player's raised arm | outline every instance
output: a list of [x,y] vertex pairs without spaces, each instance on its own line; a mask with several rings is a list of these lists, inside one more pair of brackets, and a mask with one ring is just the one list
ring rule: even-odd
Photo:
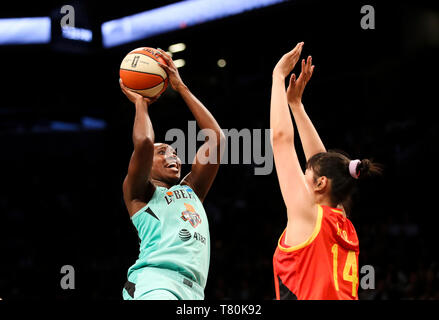
[[299,215],[304,211],[308,212],[311,205],[311,194],[307,187],[306,181],[299,162],[294,144],[294,129],[293,124],[289,110],[285,85],[285,78],[291,72],[298,60],[302,49],[303,43],[298,43],[294,49],[284,55],[279,61],[273,71],[270,118],[270,124],[272,135],[272,144],[276,169],[281,190],[284,201],[287,208],[289,221],[292,215]]
[[306,159],[307,160],[314,155],[321,152],[326,152],[326,148],[321,140],[319,135],[312,122],[306,112],[302,102],[302,97],[305,86],[310,79],[314,71],[314,67],[312,64],[312,57],[308,56],[306,63],[304,58],[301,63],[302,69],[299,78],[296,79],[296,75],[294,73],[291,75],[289,85],[287,89],[287,96],[288,102],[294,117],[299,134]]
[[161,55],[168,65],[161,65],[168,73],[170,83],[173,89],[180,93],[181,96],[189,108],[196,120],[198,125],[202,129],[209,129],[212,134],[206,138],[205,142],[198,150],[192,165],[191,172],[182,180],[182,184],[187,184],[192,187],[202,202],[205,198],[216,176],[221,160],[221,155],[225,141],[225,136],[216,120],[206,107],[194,96],[183,82],[171,57],[160,49]]
[[120,80],[121,89],[131,102],[135,104],[136,110],[132,136],[133,140],[134,150],[128,168],[128,172],[123,184],[123,188],[124,200],[130,216],[142,208],[149,201],[154,191],[154,186],[149,181],[153,160],[154,152],[154,133],[151,121],[148,112],[148,107],[153,101],[127,89]]

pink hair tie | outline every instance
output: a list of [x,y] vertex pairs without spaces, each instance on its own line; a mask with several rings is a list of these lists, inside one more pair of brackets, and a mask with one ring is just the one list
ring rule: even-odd
[[358,160],[351,160],[349,164],[349,170],[350,174],[353,178],[358,179],[360,173],[359,171],[357,175],[357,168],[359,163],[361,163],[361,161],[357,159]]

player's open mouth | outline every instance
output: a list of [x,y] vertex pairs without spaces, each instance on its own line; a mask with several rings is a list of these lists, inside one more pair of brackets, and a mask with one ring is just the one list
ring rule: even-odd
[[178,172],[179,169],[177,163],[173,162],[168,164],[164,167],[167,168],[172,169],[174,171]]

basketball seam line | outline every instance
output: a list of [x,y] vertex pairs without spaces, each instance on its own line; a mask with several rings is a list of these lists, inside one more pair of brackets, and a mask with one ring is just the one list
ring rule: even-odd
[[143,71],[133,70],[122,68],[119,69],[122,70],[135,72],[138,72],[146,74],[154,75],[159,76],[164,82],[166,79],[162,77],[164,76],[158,75],[160,74],[145,72]]
[[160,83],[156,85],[155,86],[146,88],[138,89],[129,89],[132,90],[137,91],[146,90],[153,89],[157,87],[163,83]]

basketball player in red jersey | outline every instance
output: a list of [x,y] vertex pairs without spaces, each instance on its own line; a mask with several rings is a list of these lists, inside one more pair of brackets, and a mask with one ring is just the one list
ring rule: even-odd
[[[272,133],[272,144],[276,168],[281,191],[287,210],[288,225],[278,241],[273,260],[276,299],[323,300],[358,299],[358,265],[359,243],[355,228],[347,217],[343,205],[349,201],[357,180],[380,172],[380,167],[369,160],[351,160],[344,154],[326,150],[301,101],[304,88],[311,77],[314,69],[311,56],[302,61],[302,69],[299,77],[291,75],[288,87],[285,91],[285,79],[292,70],[299,59],[304,43],[300,42],[296,47],[281,58],[273,70],[270,122]],[[301,169],[294,144],[294,129],[288,107],[291,108],[299,133],[307,162],[305,173]]]

